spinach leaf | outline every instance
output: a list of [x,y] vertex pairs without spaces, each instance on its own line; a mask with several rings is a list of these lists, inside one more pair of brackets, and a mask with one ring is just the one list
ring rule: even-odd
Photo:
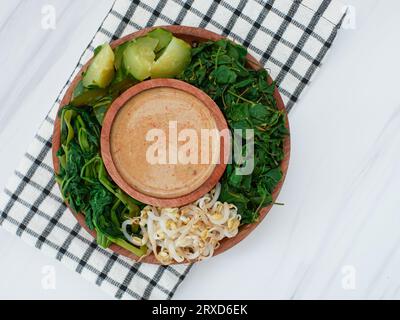
[[234,83],[236,80],[237,76],[235,72],[225,65],[223,65],[213,70],[212,74],[211,72],[211,77],[215,79],[216,83],[221,84],[225,84]]

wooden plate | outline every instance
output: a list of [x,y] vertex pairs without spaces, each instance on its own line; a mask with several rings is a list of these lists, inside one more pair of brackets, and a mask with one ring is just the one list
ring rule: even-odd
[[[213,32],[204,29],[184,26],[160,26],[170,31],[177,37],[182,39],[190,43],[194,43],[203,42],[209,40],[215,41],[225,38]],[[214,252],[214,256],[219,254],[229,249],[248,236],[266,216],[273,205],[269,205],[260,211],[259,219],[256,223],[245,225],[241,227],[238,234],[233,238],[226,238],[222,240],[219,248]],[[283,144],[284,158],[280,166],[283,174],[281,181],[277,185],[272,195],[273,200],[276,199],[282,187],[287,172],[290,155],[290,134],[285,139]],[[60,147],[60,120],[57,116],[54,127],[52,143],[53,144],[52,151],[53,163],[55,172],[59,173],[59,161],[56,154]],[[82,68],[72,82],[60,104],[60,108],[68,104],[71,100],[73,92],[77,84],[82,78],[82,74],[87,68],[91,61],[88,61]],[[111,43],[111,47],[114,48],[126,42],[144,35],[156,27],[150,27],[128,35]],[[278,109],[285,112],[286,127],[289,131],[289,123],[285,107],[282,99],[277,88],[273,95],[276,100]],[[132,253],[112,243],[109,249],[117,253],[137,261],[138,257]],[[84,228],[94,237],[96,237],[95,231],[89,229],[86,224],[84,215],[81,213],[74,213],[80,225]],[[256,70],[262,67],[253,56],[247,54],[247,61],[249,67]],[[140,260],[143,262],[156,264],[160,264],[152,254]],[[269,78],[267,82],[271,83],[273,79]]]

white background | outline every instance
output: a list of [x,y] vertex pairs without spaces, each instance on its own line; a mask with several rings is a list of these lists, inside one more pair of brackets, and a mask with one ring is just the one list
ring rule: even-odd
[[[321,69],[290,114],[292,154],[288,175],[278,201],[286,204],[272,209],[263,223],[244,241],[226,253],[194,267],[175,295],[175,299],[238,298],[400,298],[400,105],[400,44],[398,37],[400,30],[400,2],[395,0],[353,0],[346,3],[355,6],[356,30],[341,30]],[[0,188],[4,186],[82,53],[110,8],[112,1],[24,0],[2,0],[0,4],[0,59],[1,63],[0,108]],[[79,299],[93,298],[106,299],[110,297],[93,284],[87,282],[55,260],[46,257],[36,249],[30,247],[14,236],[0,229],[0,298]],[[47,4],[53,4],[57,11],[57,29],[45,31],[41,27],[41,7]],[[43,267],[54,266],[56,273],[56,290],[46,290],[42,287]]]

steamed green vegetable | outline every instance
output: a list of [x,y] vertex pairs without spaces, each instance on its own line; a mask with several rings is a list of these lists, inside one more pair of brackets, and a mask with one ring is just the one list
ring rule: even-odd
[[115,68],[117,71],[121,69],[123,66],[123,54],[125,50],[132,42],[130,41],[128,41],[119,46],[115,48],[115,59],[114,64]]
[[[275,88],[275,83],[267,84],[268,74],[264,69],[257,71],[251,70],[245,66],[247,52],[245,48],[226,40],[219,41],[202,43],[192,50],[192,62],[184,71],[179,78],[205,91],[219,106],[227,119],[230,129],[254,129],[254,171],[249,175],[239,175],[238,170],[247,163],[235,162],[227,166],[226,171],[221,181],[222,187],[220,200],[235,204],[238,208],[242,218],[241,222],[245,224],[254,222],[258,218],[260,209],[272,203],[272,193],[276,186],[282,178],[280,166],[284,156],[283,147],[283,141],[288,133],[285,124],[285,113],[276,108],[276,101],[273,96]],[[246,155],[245,134],[242,143],[242,155]]]
[[172,33],[166,30],[159,28],[157,28],[147,34],[146,36],[153,38],[158,40],[158,43],[155,49],[155,52],[158,52],[163,49],[169,44],[173,37]]
[[115,61],[114,66],[115,64],[116,73],[113,80],[110,85],[110,89],[109,90],[111,95],[115,98],[119,96],[121,92],[126,90],[138,82],[126,69],[124,65],[123,59],[124,51],[132,42],[129,41],[119,46],[115,50]]
[[175,37],[168,31],[161,29],[155,29],[146,35],[135,40],[130,43],[124,48],[117,51],[117,66],[121,64],[120,59],[120,50],[123,50],[122,57],[122,66],[128,74],[132,75],[136,79],[140,81],[150,78],[171,78],[175,77],[179,74],[187,67],[190,62],[191,56],[191,46],[184,41]]
[[105,88],[109,85],[113,78],[115,73],[114,66],[114,62],[115,58],[114,53],[109,44],[105,44],[100,47],[96,49],[95,56],[92,62],[88,68],[83,78],[83,84],[85,88],[94,87]]
[[183,40],[173,37],[172,39],[162,53],[158,58],[153,65],[151,69],[151,78],[171,78],[176,76],[182,72],[189,64],[191,59],[191,46]]
[[61,185],[61,191],[64,197],[74,211],[83,213],[89,228],[96,231],[98,244],[106,248],[114,242],[137,255],[141,256],[146,253],[146,248],[138,248],[125,241],[121,228],[122,223],[127,217],[133,217],[138,215],[140,211],[140,204],[126,194],[113,183],[106,172],[99,149],[101,127],[97,121],[92,107],[77,108],[70,105],[63,108],[61,114],[61,147],[57,154],[60,160],[60,171],[57,178]]
[[152,68],[154,62],[155,56],[155,50],[157,46],[159,41],[156,39],[148,37],[141,37],[129,44],[123,53],[123,60],[126,71],[130,74],[136,79],[140,81],[150,77]]
[[83,82],[84,81],[80,81],[77,85],[73,93],[71,104],[75,106],[80,106],[91,105],[95,103],[107,94],[107,90],[103,88],[91,88],[89,89],[84,87]]

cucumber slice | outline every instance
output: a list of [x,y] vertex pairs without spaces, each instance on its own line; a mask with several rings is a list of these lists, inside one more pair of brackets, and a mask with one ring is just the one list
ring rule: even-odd
[[137,39],[129,45],[126,48],[123,53],[123,60],[124,66],[127,72],[133,76],[137,80],[141,81],[151,76],[151,69],[154,62],[155,56],[154,51],[158,44],[159,40],[149,37],[145,36]]
[[151,78],[171,78],[176,76],[179,74],[187,67],[191,60],[191,46],[183,40],[173,37],[171,41],[160,56],[153,65],[151,71]]
[[115,58],[114,53],[109,44],[103,44],[95,56],[92,62],[83,77],[83,84],[86,88],[94,86],[96,87],[103,88],[107,87],[112,80],[114,76],[114,62]]
[[166,30],[159,28],[157,28],[147,34],[147,36],[158,40],[159,42],[156,48],[155,47],[155,52],[158,52],[167,46],[170,42],[172,38],[172,33]]

